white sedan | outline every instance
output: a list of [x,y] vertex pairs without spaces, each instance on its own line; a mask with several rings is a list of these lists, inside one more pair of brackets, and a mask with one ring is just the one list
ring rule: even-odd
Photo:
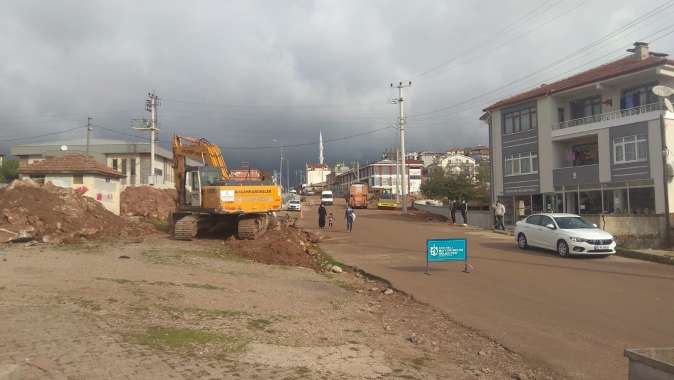
[[524,249],[531,246],[554,250],[562,257],[573,255],[610,255],[615,253],[616,244],[613,236],[609,233],[600,229],[594,224],[589,223],[578,215],[568,214],[547,213],[530,215],[525,219],[517,222],[514,235],[519,248]]
[[293,199],[295,200],[290,200],[287,205],[287,210],[290,211],[301,211],[301,203],[299,200]]

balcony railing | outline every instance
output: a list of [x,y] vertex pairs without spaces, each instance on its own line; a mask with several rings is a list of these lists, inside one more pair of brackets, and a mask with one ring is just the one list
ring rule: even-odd
[[663,102],[656,102],[658,103],[653,103],[626,109],[617,110],[601,114],[589,116],[557,123],[555,129],[562,129],[587,124],[598,122],[618,119],[631,116],[638,115],[650,112],[664,110]]

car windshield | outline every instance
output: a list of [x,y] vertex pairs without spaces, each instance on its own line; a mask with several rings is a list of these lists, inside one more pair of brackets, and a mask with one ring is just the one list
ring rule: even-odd
[[323,193],[322,198],[330,198],[333,196],[330,194],[324,194]]
[[300,204],[300,202],[295,200],[289,202],[292,204]]
[[595,228],[595,226],[580,217],[555,217],[555,221],[556,221],[560,229],[578,229]]

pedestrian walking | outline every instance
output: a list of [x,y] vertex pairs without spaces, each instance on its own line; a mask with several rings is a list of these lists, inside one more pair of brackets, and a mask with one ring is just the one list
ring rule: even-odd
[[450,200],[450,205],[449,203],[450,209],[450,215],[452,223],[453,224],[457,223],[456,222],[457,203],[456,201],[452,200]]
[[468,206],[466,200],[464,199],[459,206],[459,210],[461,214],[463,221],[464,224],[468,224],[468,218],[467,214],[468,210]]
[[328,225],[329,229],[332,229],[335,220],[334,216],[332,212],[330,212],[328,216]]
[[323,203],[321,203],[318,210],[319,218],[319,227],[320,229],[324,229],[325,227],[327,212],[326,208],[324,207]]
[[348,232],[352,232],[353,224],[354,221],[356,217],[356,215],[354,211],[351,207],[352,206],[347,206],[347,208],[345,212],[345,216],[347,227]]
[[495,208],[496,222],[496,229],[499,230],[505,230],[504,221],[504,216],[506,212],[506,208],[504,204],[497,200]]

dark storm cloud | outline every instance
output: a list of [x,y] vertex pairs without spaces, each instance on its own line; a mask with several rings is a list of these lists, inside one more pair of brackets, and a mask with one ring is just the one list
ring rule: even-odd
[[[456,108],[433,113],[428,112],[467,100],[551,63],[624,24],[661,2],[650,1],[621,6],[607,0],[584,1],[572,0],[471,2],[407,1],[201,1],[189,2],[133,1],[3,1],[0,10],[0,140],[61,130],[83,124],[90,114],[96,124],[132,135],[130,119],[144,116],[145,94],[152,89],[164,100],[159,111],[163,142],[172,132],[205,137],[225,147],[288,145],[317,141],[319,130],[329,140],[389,126],[396,120],[397,107],[389,102],[396,93],[387,87],[391,81],[410,80],[408,150],[443,150],[450,146],[486,143],[486,129],[478,120],[480,109],[492,100],[532,86],[630,43],[666,22],[666,14],[606,42],[569,63]],[[326,156],[330,162],[371,159],[398,142],[396,130],[388,129],[367,136],[326,144]],[[269,168],[276,166],[279,149],[253,150],[229,149],[224,152],[233,165],[245,160]],[[317,158],[317,146],[287,149],[293,169]],[[672,52],[672,38],[660,40],[654,47],[658,51]],[[534,10],[533,16],[503,32],[503,28]],[[124,137],[101,129],[95,132],[104,137]],[[0,148],[5,151],[11,142],[0,141]]]

